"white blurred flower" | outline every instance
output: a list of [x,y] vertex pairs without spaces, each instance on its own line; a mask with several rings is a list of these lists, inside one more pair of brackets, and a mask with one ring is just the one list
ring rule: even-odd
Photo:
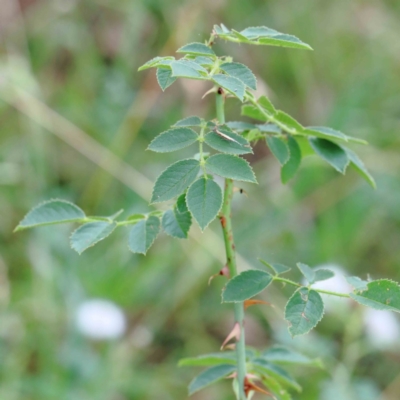
[[399,342],[400,338],[400,324],[394,313],[390,311],[383,311],[370,308],[366,308],[364,314],[364,323],[366,330],[367,337],[372,344],[378,348],[382,349],[391,347]]
[[76,314],[76,325],[78,330],[84,335],[92,339],[101,340],[107,340],[116,339],[122,336],[126,329],[126,319],[121,309],[117,305],[107,300],[97,299],[93,299],[83,302],[78,308]]
[[[335,274],[332,278],[322,281],[317,282],[311,286],[317,290],[318,289],[342,293],[348,293],[352,291],[352,288],[345,278],[346,272],[342,267],[335,265],[329,264],[324,265],[320,265],[314,269],[328,269],[335,273]],[[340,298],[332,295],[320,294],[323,296],[326,309],[326,311],[330,312],[334,312],[341,311],[350,304],[350,300],[345,298]]]

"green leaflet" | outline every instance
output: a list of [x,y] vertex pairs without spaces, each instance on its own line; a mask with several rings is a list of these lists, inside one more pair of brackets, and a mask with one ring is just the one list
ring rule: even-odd
[[234,372],[236,369],[236,365],[222,364],[220,365],[214,366],[206,370],[201,373],[190,383],[189,388],[189,396],[196,392],[220,380]]
[[344,149],[346,153],[351,165],[375,190],[376,188],[376,184],[374,179],[370,174],[361,160],[354,152],[346,148]]
[[289,373],[279,366],[272,363],[262,358],[256,358],[250,362],[256,371],[266,375],[275,378],[279,382],[287,386],[291,387],[299,392],[301,391],[301,386],[291,377]]
[[340,173],[344,174],[347,167],[350,161],[344,149],[338,145],[332,142],[325,139],[315,138],[309,138],[309,141],[312,147],[316,154],[326,161],[335,169]]
[[70,222],[79,222],[85,219],[86,217],[85,213],[78,207],[72,203],[64,200],[54,199],[41,203],[30,211],[28,213],[14,230],[17,231],[33,227]]
[[377,280],[367,283],[367,289],[363,291],[363,289],[355,294],[350,292],[350,296],[359,303],[366,306],[379,310],[389,310],[397,312],[400,312],[400,286],[396,282],[386,279],[380,279],[382,280]]
[[328,127],[310,126],[311,127],[307,127],[303,130],[303,134],[309,135],[317,137],[324,139],[333,140],[337,140],[345,142],[348,142],[348,138],[345,134],[341,132]]
[[189,210],[199,225],[202,231],[207,227],[209,223],[213,221],[217,215],[222,205],[223,198],[221,189],[217,183],[211,179],[206,179],[205,177],[201,177],[189,187],[186,198],[186,202]]
[[236,97],[240,100],[243,101],[245,92],[245,85],[238,79],[234,77],[221,74],[216,74],[212,76],[212,80],[218,85]]
[[168,210],[163,214],[162,221],[162,226],[164,231],[169,235],[173,237],[180,238],[188,238],[188,232],[190,228],[192,221],[191,215],[189,212],[185,212],[181,213],[176,207],[172,210]]
[[285,318],[289,324],[289,331],[293,337],[307,333],[316,326],[323,316],[324,311],[324,307],[322,299],[319,293],[314,290],[302,287],[297,289],[290,298],[285,308]]
[[277,111],[270,100],[265,96],[261,96],[257,101],[258,103],[264,110],[265,111],[272,116],[276,114],[277,112]]
[[282,183],[286,183],[293,178],[300,166],[302,157],[300,148],[296,140],[292,136],[288,136],[288,146],[290,154],[290,158],[281,169],[281,179]]
[[297,266],[306,279],[310,284],[312,284],[318,281],[321,281],[329,279],[334,276],[334,274],[331,270],[325,269],[319,269],[315,270],[311,268],[307,265],[302,263],[297,263]]
[[196,142],[198,138],[197,133],[193,130],[189,128],[185,127],[181,127],[177,128],[173,128],[164,132],[160,134],[149,144],[148,149],[157,152],[170,152],[178,150],[186,147]]
[[191,43],[184,46],[177,50],[177,53],[184,53],[193,55],[206,56],[211,56],[215,58],[216,56],[214,52],[211,48],[204,44],[195,42],[196,43]]
[[255,129],[258,127],[256,125],[251,123],[240,121],[231,121],[226,123],[226,125],[231,129],[235,130],[239,132],[247,131],[250,130]]
[[200,165],[198,160],[190,159],[185,159],[177,162],[168,167],[157,179],[153,189],[151,203],[155,203],[169,200],[181,194],[196,178],[200,169]]
[[146,254],[148,250],[158,235],[160,230],[160,221],[158,217],[154,216],[149,216],[146,220],[142,220],[132,227],[129,235],[128,244],[129,249],[133,252],[136,253]]
[[197,357],[184,358],[179,361],[179,366],[211,366],[223,364],[231,364],[236,365],[236,353],[232,351],[225,351],[220,353],[214,353],[201,355]]
[[291,396],[286,389],[284,389],[282,385],[275,379],[269,376],[264,375],[263,377],[262,375],[262,383],[271,391],[272,391],[275,396],[276,400],[292,400]]
[[181,77],[200,80],[205,80],[208,78],[199,72],[199,68],[203,69],[205,74],[207,71],[199,65],[193,62],[186,60],[179,60],[171,62],[172,76],[175,77]]
[[346,277],[347,282],[352,286],[353,286],[356,291],[365,290],[367,290],[367,286],[368,282],[363,280],[358,277],[354,276],[350,277]]
[[310,46],[293,35],[283,34],[275,30],[263,26],[259,27],[250,27],[245,29],[240,32],[228,29],[222,25],[221,26],[215,25],[214,28],[215,32],[223,39],[239,43],[244,43],[258,45],[267,45],[313,50]]
[[277,111],[274,117],[275,120],[282,129],[287,132],[293,134],[300,133],[304,130],[303,126],[292,117],[286,113],[282,111]]
[[246,139],[239,135],[235,133],[231,130],[225,127],[220,127],[216,128],[218,132],[214,131],[209,132],[205,137],[205,143],[214,149],[224,153],[233,154],[246,154],[253,153],[252,149],[249,143]]
[[200,126],[202,123],[202,119],[196,116],[190,116],[178,121],[173,125],[176,127],[191,127]]
[[284,140],[278,137],[274,136],[267,136],[266,139],[267,144],[272,153],[277,159],[281,165],[283,165],[289,160],[290,156],[290,154],[288,146]]
[[242,106],[241,111],[241,115],[244,116],[245,116],[262,121],[267,121],[267,117],[255,106],[251,104],[246,104]]
[[98,222],[93,222],[87,223],[81,226],[75,230],[72,234],[70,238],[70,242],[71,248],[78,252],[80,255],[84,251],[90,247],[94,246],[95,244],[109,236],[115,229],[118,225],[114,222],[111,223],[103,221]]
[[244,301],[253,297],[265,289],[273,280],[272,275],[264,271],[258,270],[248,270],[237,275],[228,282],[222,294],[222,302],[240,302]]
[[218,154],[212,156],[206,160],[206,169],[209,173],[218,175],[222,177],[239,181],[246,181],[254,183],[257,183],[254,173],[247,161],[239,157],[233,155],[223,154]]
[[281,129],[280,127],[276,125],[271,123],[266,123],[268,124],[257,124],[256,126],[260,131],[261,132],[270,133],[281,134]]
[[287,272],[291,270],[291,268],[279,263],[269,263],[260,258],[258,260],[263,264],[269,268],[273,272],[274,276],[278,276],[279,275]]
[[139,66],[138,71],[140,71],[151,68],[155,67],[159,67],[168,68],[173,60],[174,60],[174,57],[169,56],[167,57],[156,57],[150,60],[140,67]]
[[212,66],[214,65],[214,61],[210,58],[203,56],[198,56],[192,61],[200,65],[204,66]]
[[163,68],[157,68],[156,75],[158,83],[160,87],[163,91],[175,82],[177,78],[172,76],[172,70]]
[[305,365],[316,366],[321,367],[321,363],[320,359],[312,359],[302,354],[283,346],[276,345],[266,350],[261,353],[261,358],[274,363],[285,365]]
[[229,75],[238,79],[245,85],[251,89],[256,90],[257,88],[257,84],[256,77],[248,67],[243,64],[234,62],[225,63],[220,66],[220,69],[225,72]]

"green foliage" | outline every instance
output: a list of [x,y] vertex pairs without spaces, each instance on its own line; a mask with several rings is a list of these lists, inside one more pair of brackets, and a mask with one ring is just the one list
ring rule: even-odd
[[210,368],[204,371],[200,374],[190,383],[189,388],[189,396],[200,390],[224,378],[236,370],[236,366],[228,364],[220,364],[222,365],[217,365]]
[[230,280],[227,284],[222,293],[222,302],[242,302],[246,300],[251,298],[259,293],[269,286],[273,279],[271,275],[265,271],[257,270],[249,270],[241,273]]
[[274,346],[266,350],[261,353],[262,358],[268,361],[276,364],[287,365],[298,365],[321,366],[321,362],[319,358],[315,359],[312,359],[304,355],[286,347],[282,346]]
[[217,130],[212,131],[205,135],[205,143],[212,148],[219,151],[225,153],[242,155],[240,154],[248,154],[253,152],[251,147],[248,141],[240,135],[235,133],[227,127],[218,127]]
[[211,366],[223,364],[236,364],[236,356],[235,352],[224,351],[226,352],[214,353],[201,355],[197,357],[184,358],[179,361],[179,366]]
[[324,311],[324,307],[322,299],[320,295],[317,291],[303,287],[301,287],[294,292],[294,293],[290,298],[285,309],[285,318],[289,324],[289,332],[294,336],[302,335],[307,333],[316,326],[323,316]]
[[221,74],[215,74],[212,78],[215,83],[221,87],[240,100],[243,101],[245,92],[245,86],[243,82],[235,77]]
[[72,233],[70,240],[71,248],[75,250],[80,254],[84,251],[90,247],[94,246],[95,244],[109,236],[115,229],[118,225],[114,222],[108,222],[101,221],[97,222],[93,222],[87,223],[81,226]]
[[256,77],[248,67],[240,63],[234,62],[230,62],[228,63],[223,63],[220,68],[223,71],[229,75],[240,80],[242,83],[250,89],[257,90],[257,84]]
[[272,153],[277,159],[281,165],[283,165],[289,160],[290,156],[290,152],[288,146],[284,140],[282,138],[274,136],[268,136],[266,139],[267,144]]
[[195,180],[200,170],[200,166],[199,161],[192,159],[188,159],[186,160],[182,160],[175,163],[170,166],[158,177],[154,186],[151,202],[155,203],[169,200],[178,196]]
[[311,145],[314,150],[319,156],[325,160],[339,172],[344,174],[349,162],[346,152],[338,145],[325,139],[315,138],[310,138],[309,141]]
[[70,222],[78,222],[85,219],[86,217],[85,213],[78,207],[72,203],[64,200],[55,199],[44,202],[40,204],[29,212],[14,230],[17,231],[29,228],[40,226],[55,224]]
[[199,225],[202,230],[206,228],[210,222],[214,220],[218,213],[222,205],[222,192],[220,187],[212,179],[208,179],[205,177],[201,177],[191,185],[188,190],[186,200],[188,208]]
[[168,69],[161,68],[157,68],[156,76],[157,78],[158,83],[160,87],[163,91],[170,86],[175,82],[177,78],[172,76],[172,70]]
[[160,219],[155,216],[149,216],[147,219],[139,221],[136,225],[134,225],[129,234],[129,240],[128,244],[129,248],[132,252],[137,253],[146,254],[148,250],[158,235],[160,230]]
[[[398,312],[400,312],[400,286],[395,282],[386,279],[383,279],[370,282],[366,285],[366,289],[359,284],[356,293],[351,293],[350,296],[359,303],[366,306],[379,310],[388,310]],[[352,280],[353,284],[354,280]]]
[[194,143],[198,140],[198,136],[196,132],[190,128],[184,127],[174,128],[162,133],[155,138],[153,140],[149,145],[148,149],[153,151],[162,153],[175,151],[189,146]]
[[216,56],[213,50],[208,46],[204,44],[200,43],[191,43],[184,46],[177,50],[177,53],[184,53],[194,55],[212,56],[214,59]]
[[332,271],[325,269],[321,269],[315,270],[311,269],[308,265],[301,263],[297,263],[297,265],[299,269],[309,283],[312,284],[318,281],[322,281],[328,279],[329,279],[335,275]]
[[282,183],[286,183],[293,178],[300,166],[302,157],[301,151],[299,146],[296,140],[292,136],[288,136],[287,141],[288,139],[288,145],[290,156],[289,160],[282,166],[281,171],[281,177]]
[[212,156],[206,160],[206,168],[209,173],[215,174],[225,178],[232,179],[238,181],[245,181],[255,183],[257,183],[254,173],[252,169],[247,161],[243,159],[233,155],[223,154],[219,154]]
[[259,259],[260,262],[266,266],[271,270],[275,276],[285,273],[291,270],[291,268],[279,263],[269,263],[261,259]]
[[307,49],[311,50],[311,47],[296,37],[291,35],[281,33],[275,30],[263,26],[246,28],[240,32],[228,29],[222,25],[221,26],[215,25],[214,29],[218,36],[226,40],[238,43],[244,43],[258,45],[267,45],[287,47],[292,48]]

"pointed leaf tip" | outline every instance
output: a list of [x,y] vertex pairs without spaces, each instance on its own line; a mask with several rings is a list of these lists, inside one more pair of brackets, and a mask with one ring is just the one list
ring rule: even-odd
[[40,204],[28,212],[28,213],[14,230],[15,232],[21,230],[34,227],[71,222],[79,222],[86,218],[85,213],[76,205],[68,201],[60,199],[51,199],[53,200],[46,201]]

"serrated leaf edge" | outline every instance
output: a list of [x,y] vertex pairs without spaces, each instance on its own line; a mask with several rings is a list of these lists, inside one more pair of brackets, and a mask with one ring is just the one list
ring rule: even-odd
[[287,322],[289,326],[288,330],[292,337],[293,338],[297,336],[301,336],[307,334],[318,325],[318,323],[322,320],[324,315],[325,315],[325,305],[321,296],[315,289],[310,289],[306,288],[310,291],[308,292],[313,291],[317,293],[320,298],[323,305],[323,311],[320,318],[315,324],[315,325],[311,327],[308,331],[301,334],[295,335],[293,335],[290,331],[291,323],[286,318],[286,313],[287,307],[290,301],[298,291],[305,287],[306,286],[302,286],[295,290],[288,300],[285,306],[284,311],[284,317]]
[[[97,244],[99,242],[109,237],[115,230],[118,226],[116,222],[111,222],[109,223],[105,221],[91,221],[81,225],[77,228],[70,234],[69,239],[70,247],[80,255],[85,251],[90,248]],[[81,251],[79,251],[75,249],[72,242],[72,238],[75,233],[80,229],[86,225],[90,224],[94,224],[95,223],[107,223],[110,225],[114,225],[114,227],[107,236],[97,240],[90,245],[85,248]]]
[[[84,211],[78,206],[71,202],[67,200],[55,198],[56,199],[51,199],[43,201],[28,211],[20,222],[14,230],[14,232],[15,232],[35,227],[53,225],[63,223],[76,222],[81,220],[87,218],[87,217]],[[83,213],[83,217],[78,219],[65,220],[61,221],[57,221],[46,223],[42,223],[38,224],[21,226],[21,224],[31,212],[44,205],[53,202],[60,202],[65,203],[71,205]]]

